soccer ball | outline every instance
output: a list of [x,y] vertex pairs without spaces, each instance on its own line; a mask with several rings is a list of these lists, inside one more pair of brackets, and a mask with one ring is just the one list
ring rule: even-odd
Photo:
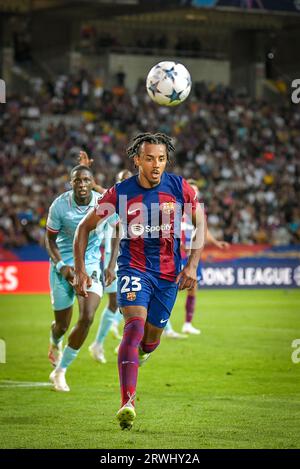
[[190,92],[192,83],[190,74],[184,65],[176,62],[169,61],[165,61],[159,63],[152,68],[148,74],[146,82],[146,86],[148,94],[152,100],[161,105],[170,106],[175,106],[183,102],[188,96]]

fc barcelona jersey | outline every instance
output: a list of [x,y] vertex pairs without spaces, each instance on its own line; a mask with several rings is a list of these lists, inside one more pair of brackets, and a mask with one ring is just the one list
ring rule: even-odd
[[181,222],[183,213],[187,213],[191,217],[195,211],[198,203],[195,192],[185,179],[180,176],[164,172],[162,176],[160,183],[152,188],[143,188],[138,181],[138,176],[134,176],[114,186],[106,192],[98,202],[95,208],[97,215],[103,217],[116,212],[119,216],[122,225],[123,235],[120,244],[120,254],[118,258],[118,266],[119,270],[131,268],[150,273],[156,277],[171,281],[175,280],[181,268],[180,240],[181,236]]

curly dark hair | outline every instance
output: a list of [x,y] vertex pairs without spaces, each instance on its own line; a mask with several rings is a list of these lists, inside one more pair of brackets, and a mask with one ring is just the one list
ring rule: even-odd
[[137,135],[133,140],[133,144],[127,148],[127,154],[129,158],[132,158],[139,153],[140,146],[145,142],[153,144],[164,144],[166,147],[167,156],[167,160],[170,161],[170,152],[174,152],[175,150],[171,137],[159,132],[154,134],[148,132],[146,133],[142,133]]

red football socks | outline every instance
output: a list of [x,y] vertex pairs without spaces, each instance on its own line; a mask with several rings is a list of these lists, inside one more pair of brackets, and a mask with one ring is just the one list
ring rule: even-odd
[[[138,346],[139,346],[144,334],[144,326],[145,322],[143,318],[137,317],[133,317],[126,321],[124,329],[122,341],[119,348],[118,357],[118,363],[122,405],[122,406],[135,394],[136,388],[138,369],[139,364],[138,357]],[[135,403],[131,400],[133,404]]]
[[193,316],[194,316],[195,304],[195,296],[189,295],[188,295],[186,301],[186,306],[185,304],[186,312],[186,322],[192,322]]

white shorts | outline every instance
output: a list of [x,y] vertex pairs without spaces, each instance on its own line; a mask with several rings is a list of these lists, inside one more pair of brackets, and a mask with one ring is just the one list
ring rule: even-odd
[[[50,294],[52,306],[55,311],[59,311],[67,308],[73,305],[75,300],[76,293],[74,289],[64,277],[59,273],[58,273],[53,265],[51,265],[49,274],[50,280]],[[87,289],[88,292],[92,292],[97,294],[101,298],[103,295],[103,287],[100,278],[100,268],[99,263],[95,264],[90,264],[86,266],[86,270],[88,275],[92,278],[92,283],[91,287]]]

